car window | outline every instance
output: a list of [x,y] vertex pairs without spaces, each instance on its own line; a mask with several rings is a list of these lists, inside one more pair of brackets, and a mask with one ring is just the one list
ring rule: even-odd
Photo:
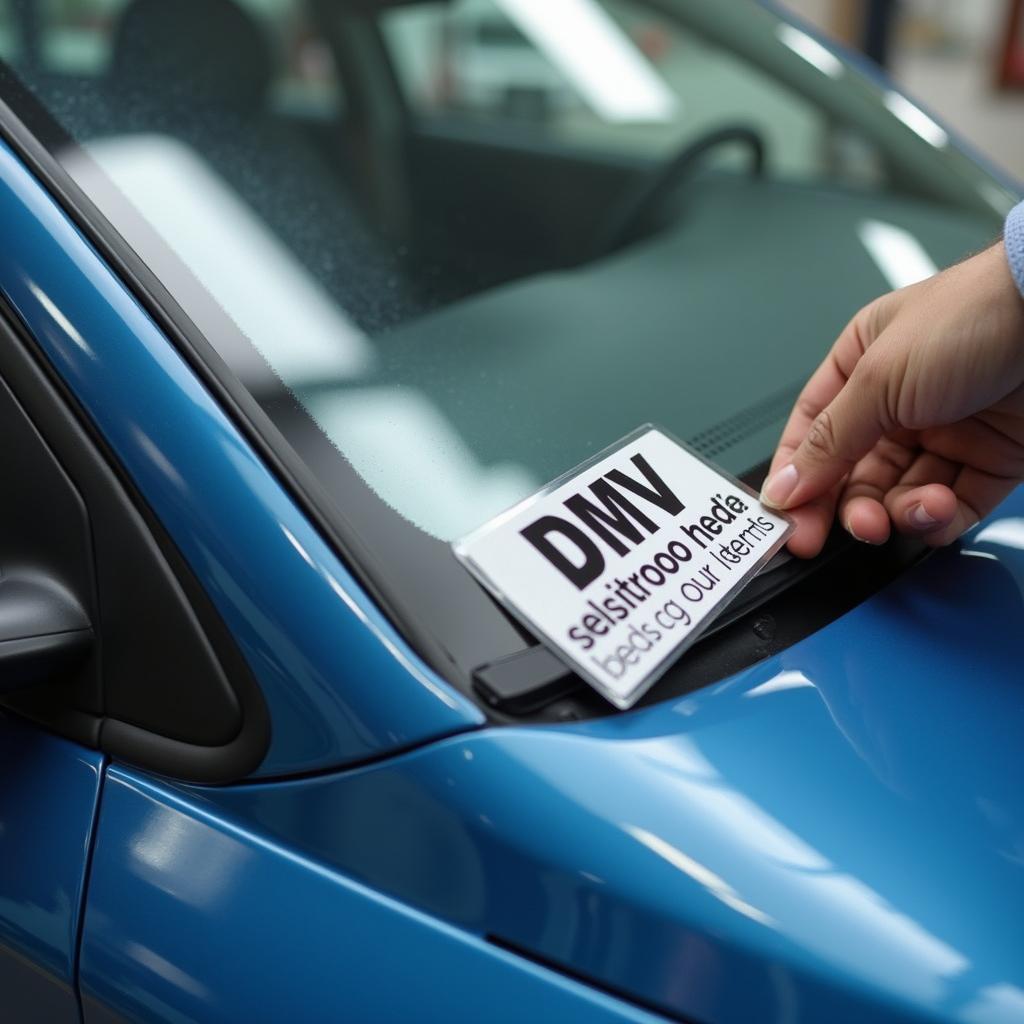
[[760,4],[714,0],[457,0],[452,4],[276,0],[23,0],[0,25],[18,87],[7,93],[63,167],[231,369],[306,468],[332,503],[330,520],[355,537],[376,589],[415,605],[417,619],[464,666],[487,654],[482,592],[453,561],[447,544],[646,422],[656,422],[737,475],[767,458],[797,390],[849,316],[873,295],[919,278],[995,237],[1012,196],[910,101],[855,69]]
[[[279,56],[271,89],[275,103],[312,111],[334,111],[343,99],[330,49],[310,26],[306,9],[288,0],[241,0],[242,6],[275,42]],[[36,6],[39,18],[37,59],[40,72],[64,76],[78,76],[99,80],[110,72],[117,27],[131,0],[44,0]]]
[[7,62],[15,61],[19,58],[21,40],[13,14],[11,6],[11,0],[0,0],[0,60]]
[[[853,153],[855,134],[847,132],[842,152],[834,150],[835,128],[820,108],[725,48],[717,46],[653,7],[619,0],[598,5],[562,4],[562,18],[538,16],[537,6],[504,0],[460,0],[398,8],[384,15],[384,29],[407,100],[425,122],[456,119],[472,125],[513,126],[568,144],[662,157],[722,123],[748,123],[762,132],[771,150],[773,172],[786,176],[865,177],[874,170],[869,146],[863,144]],[[614,72],[576,48],[580,31],[619,65]]]

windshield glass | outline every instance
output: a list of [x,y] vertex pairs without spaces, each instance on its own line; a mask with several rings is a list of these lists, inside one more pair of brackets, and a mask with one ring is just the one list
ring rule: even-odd
[[[442,3],[243,0],[31,0],[0,6],[0,51],[25,92],[19,113],[39,125],[43,109],[60,130],[41,133],[50,149],[228,363],[362,536],[369,558],[423,606],[422,619],[466,618],[466,603],[435,609],[438,578],[458,588],[442,542],[458,537],[647,421],[659,423],[735,474],[767,458],[796,391],[850,315],[875,294],[922,278],[996,236],[1012,195],[955,147],[943,128],[909,100],[860,74],[809,35],[754,3],[713,0],[454,0]],[[396,531],[426,539],[423,558],[393,566]]]

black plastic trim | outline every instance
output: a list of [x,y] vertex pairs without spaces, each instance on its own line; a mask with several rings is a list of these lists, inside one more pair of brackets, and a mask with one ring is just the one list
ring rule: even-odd
[[181,781],[205,784],[223,784],[239,781],[258,767],[269,743],[269,728],[264,714],[262,722],[252,720],[229,742],[216,746],[206,746],[179,741],[110,717],[104,717],[99,724],[98,748],[113,758],[142,767],[151,772]]
[[530,714],[561,698],[569,696],[581,682],[564,663],[544,645],[536,645],[479,667],[473,674],[475,688],[488,705],[510,715]]
[[85,921],[93,870],[99,839],[100,816],[107,776],[106,767],[106,758],[97,775],[97,783],[83,869],[81,889],[75,922],[75,935],[72,961],[71,984],[78,1006],[80,1019],[85,1021],[81,984],[81,971],[82,951],[85,934]]
[[237,705],[237,722],[232,734],[216,744],[199,744],[160,734],[108,715],[103,708],[76,707],[74,690],[66,685],[43,687],[6,696],[3,706],[75,741],[101,749],[128,763],[187,782],[214,784],[233,782],[248,775],[261,764],[270,743],[270,720],[262,692],[214,606],[167,533],[84,410],[40,350],[23,323],[4,298],[0,296],[0,328],[6,336],[3,360],[4,379],[22,403],[29,392],[37,397],[25,414],[46,433],[78,434],[73,443],[79,452],[91,448],[105,477],[99,485],[122,494],[132,514],[137,515],[156,554],[164,561],[194,620],[195,642],[205,645],[231,689]]
[[0,669],[3,675],[1,692],[8,692],[31,686],[42,677],[51,677],[56,673],[69,670],[77,663],[85,658],[94,639],[93,632],[89,628],[0,641]]
[[[795,560],[760,581],[761,589],[742,595],[694,644],[635,705],[639,708],[678,698],[733,675],[788,648],[837,619],[933,552],[915,538],[897,537],[878,549],[855,543],[837,527],[823,553],[813,561]],[[505,724],[533,724],[604,717],[618,712],[565,665],[559,673],[553,663],[532,660],[525,651],[506,660],[496,687],[488,664],[474,673],[478,688],[482,689],[493,717]]]

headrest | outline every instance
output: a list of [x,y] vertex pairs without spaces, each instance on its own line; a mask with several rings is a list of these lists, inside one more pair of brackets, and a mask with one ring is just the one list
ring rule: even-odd
[[232,0],[132,0],[120,18],[115,35],[112,70],[115,86],[163,98],[170,94],[182,100],[247,109],[261,104],[273,74],[273,60],[269,42],[260,25]]

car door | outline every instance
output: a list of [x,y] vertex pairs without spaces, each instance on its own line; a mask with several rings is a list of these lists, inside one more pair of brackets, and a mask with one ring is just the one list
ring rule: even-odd
[[80,1020],[76,991],[77,943],[87,863],[102,774],[102,757],[98,752],[53,736],[28,723],[0,712],[0,922],[0,1015],[6,1020],[60,1024]]
[[[79,741],[59,738],[0,706],[0,1013],[15,1019],[62,1022],[80,1019],[76,997],[77,941],[89,849],[101,782],[103,755]],[[93,702],[95,648],[92,573],[87,514],[81,494],[14,394],[15,377],[23,388],[27,381],[9,324],[0,329],[0,469],[5,480],[0,518],[0,703],[22,704],[43,691],[73,693],[87,707]]]
[[[206,722],[192,734],[205,739],[231,721],[230,701],[219,701],[216,667],[184,596],[139,512],[33,352],[34,342],[11,302],[10,275],[26,268],[11,252],[0,302],[0,466],[6,484],[0,518],[0,875],[0,981],[5,1019],[61,1021],[80,1017],[75,989],[83,893],[105,758],[99,747],[162,741],[146,726],[159,716],[178,742],[185,719],[161,713],[170,688],[189,676],[200,686]],[[159,638],[165,627],[178,637],[169,644]]]
[[[0,199],[3,232],[22,244],[6,247],[0,272],[0,465],[4,483],[0,522],[0,1013],[4,1020],[80,1020],[76,988],[81,917],[95,820],[107,754],[208,780],[245,771],[266,747],[266,719],[257,689],[238,674],[239,656],[161,527],[41,348],[40,340],[90,356],[89,341],[75,326],[77,275],[63,263],[44,222],[58,212],[51,199],[33,212],[26,203],[28,191],[46,199],[19,160],[3,148],[6,178]],[[50,271],[63,278],[71,293],[62,298],[45,276]],[[46,324],[32,317],[32,309],[48,310]]]

